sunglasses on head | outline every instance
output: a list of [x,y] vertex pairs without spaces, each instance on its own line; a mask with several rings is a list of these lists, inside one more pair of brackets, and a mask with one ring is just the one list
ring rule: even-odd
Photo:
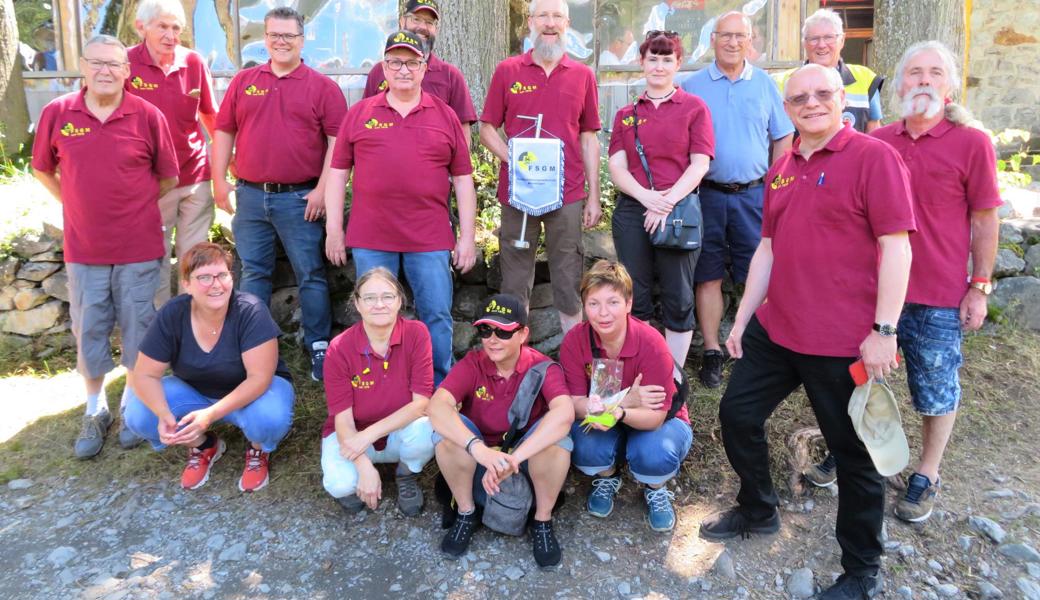
[[677,32],[669,30],[652,30],[647,32],[645,39],[648,40],[659,36],[663,36],[667,38],[677,38],[679,37]]
[[520,329],[519,327],[511,331],[509,331],[483,324],[476,326],[477,337],[482,340],[490,338],[493,333],[499,340],[510,340]]

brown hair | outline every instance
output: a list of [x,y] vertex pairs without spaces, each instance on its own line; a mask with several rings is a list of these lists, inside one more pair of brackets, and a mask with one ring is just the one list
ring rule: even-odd
[[633,296],[633,283],[629,274],[623,265],[618,262],[605,260],[599,260],[582,276],[580,291],[583,303],[589,294],[600,287],[609,286],[619,293],[627,300],[631,300]]
[[353,296],[355,300],[360,300],[361,288],[369,281],[374,278],[381,278],[390,284],[403,301],[405,300],[405,292],[403,287],[397,278],[386,267],[377,266],[367,271],[358,278],[354,287]]
[[188,250],[184,255],[178,259],[180,275],[183,281],[188,281],[191,273],[200,268],[212,264],[222,262],[227,266],[228,270],[232,271],[233,260],[229,252],[217,244],[210,242],[200,242]]
[[683,55],[683,48],[681,40],[675,32],[653,31],[648,33],[646,39],[640,44],[639,49],[640,57],[644,59],[650,54],[665,56],[674,54],[677,62],[681,62]]

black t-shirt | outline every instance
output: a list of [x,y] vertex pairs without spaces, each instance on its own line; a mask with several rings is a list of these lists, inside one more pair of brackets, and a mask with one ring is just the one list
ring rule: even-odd
[[[268,308],[255,296],[235,290],[232,294],[227,315],[217,343],[208,354],[200,348],[194,336],[190,319],[191,297],[185,293],[173,298],[160,309],[139,347],[141,352],[154,360],[170,364],[173,374],[191,386],[207,398],[220,399],[232,391],[245,379],[247,374],[242,358],[243,353],[279,336],[280,329],[273,319]],[[280,357],[274,374],[292,382],[291,374]]]

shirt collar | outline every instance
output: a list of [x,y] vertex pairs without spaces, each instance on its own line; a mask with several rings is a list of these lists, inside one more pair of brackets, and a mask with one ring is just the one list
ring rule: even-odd
[[[936,138],[940,138],[956,126],[948,119],[944,118],[941,121],[923,134],[929,136]],[[909,135],[905,124],[905,120],[901,120],[894,123],[896,135]]]
[[[355,347],[357,352],[362,355],[367,353],[373,354],[370,343],[366,334],[362,323],[358,322],[358,327],[357,334],[355,338]],[[390,337],[388,348],[395,346],[401,345],[403,338],[403,317],[398,316]]]
[[[416,108],[424,109],[433,107],[435,103],[432,95],[428,93],[424,90],[420,90],[420,101]],[[390,91],[388,86],[388,89],[376,96],[374,101],[376,106],[385,107],[391,110],[393,110],[388,101],[388,95]]]
[[[708,67],[709,76],[714,81],[724,78],[726,78],[726,76],[717,65],[717,61],[713,61]],[[753,67],[751,63],[745,59],[744,62],[744,66],[738,80],[751,80],[753,73]]]
[[[510,378],[517,375],[523,376],[531,367],[535,358],[533,351],[529,346],[524,345],[521,348],[519,357],[513,373]],[[482,348],[478,348],[479,355],[478,366],[482,373],[490,378],[500,378],[496,365],[487,355]]]
[[[666,99],[662,101],[662,104],[669,102],[673,102],[677,104],[682,104],[685,99],[690,96],[680,87],[676,87],[674,93]],[[638,102],[653,102],[647,96],[646,90],[638,98]]]
[[[162,69],[154,61],[144,42],[132,47],[128,50],[128,56],[131,62],[142,65],[151,66]],[[187,66],[187,57],[190,50],[178,44],[174,51],[174,59],[170,73]]]
[[[846,123],[827,143],[823,148],[831,152],[838,152],[844,149],[851,140],[855,132],[850,122]],[[802,158],[798,151],[802,137],[795,138],[792,148],[792,152],[796,157]]]
[[259,71],[268,73],[277,78],[282,78],[303,79],[305,75],[305,69],[306,65],[301,57],[301,62],[292,72],[280,77],[272,72],[271,63],[270,59],[264,64],[259,66]]
[[438,71],[444,68],[444,61],[439,58],[431,51],[427,60],[427,71]]
[[[129,114],[137,113],[139,106],[134,101],[135,97],[124,90],[122,99],[120,104],[106,120],[106,123]],[[85,103],[85,95],[88,89],[83,86],[70,107],[71,110],[82,112],[97,120],[87,107]]]
[[[626,331],[625,340],[619,353],[618,358],[632,358],[638,356],[639,346],[638,335],[634,333],[634,325],[638,322],[642,322],[629,314],[626,321]],[[602,342],[598,334],[593,330],[597,345],[600,349],[602,354],[603,347]],[[585,326],[591,328],[591,324],[586,322]]]
[[[526,66],[536,66],[540,68],[542,67],[533,61],[533,49],[524,53],[521,57],[521,63]],[[556,67],[570,68],[574,62],[565,51],[565,53]]]

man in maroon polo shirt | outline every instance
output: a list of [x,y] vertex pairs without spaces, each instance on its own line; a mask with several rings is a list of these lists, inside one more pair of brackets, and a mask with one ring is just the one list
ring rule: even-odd
[[[326,191],[328,207],[326,253],[334,265],[346,263],[346,246],[350,246],[358,275],[380,266],[397,275],[402,267],[413,292],[419,318],[427,325],[432,339],[435,386],[444,379],[452,365],[452,266],[466,273],[476,261],[475,236],[476,199],[468,148],[459,121],[450,106],[422,88],[426,67],[424,42],[413,32],[404,30],[391,34],[386,41],[383,63],[390,75],[388,92],[364,99],[349,110],[340,128]],[[460,220],[458,241],[451,227],[448,198],[449,186],[455,187]],[[345,186],[353,171],[352,205],[345,240],[342,218]]]
[[[502,221],[499,235],[503,291],[517,295],[526,305],[533,285],[535,256],[543,223],[554,299],[564,333],[581,321],[581,303],[578,291],[583,268],[582,226],[591,228],[600,220],[599,173],[600,146],[596,134],[600,127],[596,78],[591,69],[566,56],[566,35],[569,24],[569,9],[566,0],[537,0],[532,3],[528,22],[533,49],[522,55],[506,59],[495,69],[481,118],[480,140],[502,163],[498,186],[498,197],[502,205]],[[563,207],[540,217],[528,216],[526,233],[527,249],[516,248],[512,243],[520,237],[524,213],[509,206],[508,144],[497,131],[502,126],[507,139],[516,136],[534,137],[531,121],[520,116],[534,117],[543,114],[543,137],[558,137],[563,142],[565,177]]]
[[[469,145],[469,126],[477,120],[475,111],[467,84],[461,71],[454,65],[444,61],[434,54],[433,50],[438,31],[440,14],[437,0],[409,0],[399,20],[399,29],[412,31],[425,43],[427,52],[425,73],[422,82],[422,89],[442,100],[452,108],[467,133],[464,137]],[[368,75],[363,97],[367,98],[389,89],[389,80],[386,78],[382,62],[377,62]]]
[[[214,198],[217,206],[234,214],[232,226],[243,271],[239,287],[269,304],[276,258],[275,241],[279,239],[291,263],[299,289],[305,345],[310,351],[312,380],[321,380],[331,327],[331,309],[321,242],[324,229],[320,219],[325,215],[324,184],[338,128],[346,112],[346,103],[340,88],[329,78],[302,63],[303,18],[292,8],[278,7],[265,14],[265,45],[271,58],[268,63],[239,72],[230,83],[222,103],[213,144],[213,174]],[[233,146],[235,150],[237,206],[233,209],[228,198],[232,188],[225,178]]]
[[170,243],[175,227],[177,256],[181,256],[194,245],[208,240],[208,232],[213,220],[213,205],[206,142],[203,131],[212,139],[215,129],[217,106],[207,65],[199,54],[180,45],[180,36],[185,23],[184,9],[178,0],[146,0],[138,5],[135,27],[143,42],[128,50],[131,72],[125,90],[146,99],[161,110],[171,131],[180,167],[178,186],[160,199],[160,209],[163,221],[165,251],[155,303],[158,308],[170,298],[170,261],[174,246]]
[[745,290],[727,346],[736,363],[720,405],[721,431],[727,455],[741,482],[736,506],[710,517],[699,527],[702,538],[721,540],[751,533],[774,533],[780,528],[777,496],[770,478],[764,421],[797,386],[803,385],[823,434],[837,461],[839,500],[836,531],[845,573],[817,598],[825,600],[872,598],[880,588],[881,533],[884,508],[884,482],[855,431],[847,407],[855,385],[847,369],[861,355],[870,378],[882,378],[896,367],[896,326],[906,291],[911,255],[908,235],[915,227],[906,168],[890,146],[841,124],[845,92],[836,70],[813,64],[798,68],[786,85],[785,109],[801,136],[792,149],[775,162],[766,176],[762,239],[752,260]]
[[[64,257],[69,283],[70,315],[77,344],[77,369],[85,380],[87,399],[86,415],[73,452],[78,459],[90,458],[99,453],[112,418],[102,394],[104,375],[113,368],[109,336],[117,322],[121,331],[123,365],[127,368],[126,391],[131,389],[138,346],[156,313],[153,303],[164,248],[158,199],[176,185],[179,166],[169,130],[159,108],[123,90],[130,73],[125,46],[114,37],[100,34],[86,43],[79,62],[85,85],[82,90],[59,97],[43,107],[32,152],[34,175],[63,206],[64,234]],[[128,432],[127,440],[136,438]]]

